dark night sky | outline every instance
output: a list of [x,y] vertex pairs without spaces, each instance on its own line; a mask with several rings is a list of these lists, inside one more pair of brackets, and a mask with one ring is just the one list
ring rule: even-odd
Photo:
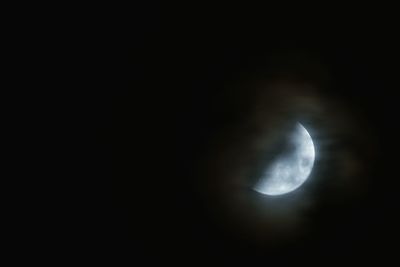
[[[398,51],[388,27],[372,23],[334,24],[301,23],[294,19],[283,24],[272,18],[267,19],[244,11],[222,17],[218,13],[190,8],[194,12],[165,11],[161,8],[147,7],[134,20],[131,38],[127,72],[129,81],[125,89],[116,91],[112,101],[112,135],[113,200],[116,224],[113,228],[121,253],[154,261],[174,261],[191,266],[191,261],[198,263],[233,263],[250,265],[257,262],[290,261],[299,257],[303,260],[317,261],[317,257],[327,261],[351,258],[356,262],[382,258],[390,259],[399,235],[396,222],[398,175],[392,170],[396,168],[397,83],[396,78]],[[359,179],[367,180],[368,190],[355,204],[351,201],[337,205],[334,198],[341,198],[341,194],[327,196],[323,205],[318,205],[311,222],[312,231],[306,238],[290,240],[282,245],[262,245],[243,240],[224,230],[224,224],[217,223],[209,205],[204,203],[202,194],[196,184],[201,170],[198,163],[205,158],[216,135],[223,133],[226,126],[237,121],[243,110],[229,106],[229,99],[250,93],[243,86],[243,81],[263,73],[275,73],[280,66],[276,64],[277,56],[294,54],[309,57],[323,64],[331,78],[325,90],[358,112],[364,123],[373,130],[378,149],[375,153],[373,162],[364,162],[364,167],[369,166],[368,173]],[[308,75],[300,68],[292,67],[300,76]],[[226,85],[241,84],[233,91]]]

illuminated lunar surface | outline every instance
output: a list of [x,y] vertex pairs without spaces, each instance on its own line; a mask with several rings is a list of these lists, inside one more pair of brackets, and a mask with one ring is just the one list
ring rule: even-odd
[[269,165],[261,178],[253,189],[260,193],[268,195],[280,195],[288,193],[300,187],[308,178],[312,170],[315,158],[315,151],[313,142],[310,135],[304,127],[299,123],[297,123],[295,130],[289,140],[295,148],[287,155],[283,155],[279,157]]

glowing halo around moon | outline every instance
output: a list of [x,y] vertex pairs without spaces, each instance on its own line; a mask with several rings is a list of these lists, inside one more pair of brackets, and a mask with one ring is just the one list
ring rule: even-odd
[[268,167],[259,181],[254,187],[253,189],[261,194],[272,195],[282,195],[293,191],[301,186],[308,178],[313,168],[315,157],[315,148],[311,136],[303,126],[299,123],[297,123],[296,128],[290,140],[294,146],[294,150],[290,154],[279,157]]

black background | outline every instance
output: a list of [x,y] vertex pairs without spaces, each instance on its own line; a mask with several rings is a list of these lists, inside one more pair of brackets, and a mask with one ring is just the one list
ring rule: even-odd
[[[396,216],[398,176],[396,172],[397,123],[398,51],[393,23],[368,16],[362,19],[351,14],[347,14],[348,21],[323,19],[326,14],[320,14],[320,18],[305,16],[295,17],[291,14],[271,17],[274,11],[265,7],[260,10],[243,10],[239,7],[232,11],[194,6],[170,8],[150,6],[138,8],[133,16],[132,27],[127,33],[128,50],[126,71],[128,82],[123,90],[115,90],[112,102],[112,125],[109,130],[111,134],[113,179],[112,190],[115,224],[112,228],[119,253],[132,259],[153,262],[175,262],[190,266],[196,263],[201,265],[213,263],[247,265],[262,263],[296,261],[300,259],[321,264],[346,258],[359,262],[395,260],[398,233]],[[309,55],[326,65],[333,76],[334,93],[359,109],[368,125],[375,130],[380,149],[370,175],[364,179],[370,179],[370,188],[360,207],[353,214],[341,213],[340,209],[332,210],[336,219],[329,222],[332,231],[320,232],[304,241],[294,241],[283,246],[269,247],[258,246],[238,240],[221,230],[198,195],[193,185],[197,173],[196,164],[206,153],[213,137],[227,122],[236,119],[225,112],[224,99],[229,96],[225,84],[269,68],[269,61],[278,53],[289,53],[294,51]]]

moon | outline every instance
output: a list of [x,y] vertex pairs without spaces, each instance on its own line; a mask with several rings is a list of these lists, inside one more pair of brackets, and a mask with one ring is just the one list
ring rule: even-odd
[[299,123],[297,123],[294,131],[289,140],[294,148],[288,155],[282,155],[277,158],[269,166],[253,189],[261,194],[272,195],[282,195],[293,191],[301,186],[308,178],[313,168],[315,157],[315,148],[311,137],[307,130]]

